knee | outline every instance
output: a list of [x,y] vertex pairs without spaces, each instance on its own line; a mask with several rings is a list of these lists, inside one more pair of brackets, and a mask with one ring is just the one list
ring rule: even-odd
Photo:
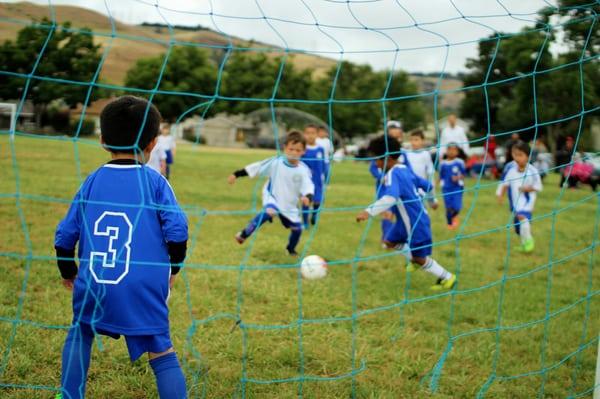
[[268,217],[271,218],[277,214],[275,213],[277,213],[275,209],[271,208],[267,208],[266,211],[265,211]]

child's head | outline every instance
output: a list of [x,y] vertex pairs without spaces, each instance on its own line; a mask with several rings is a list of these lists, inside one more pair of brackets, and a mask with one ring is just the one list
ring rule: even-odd
[[368,147],[369,156],[376,157],[375,162],[378,168],[384,169],[388,170],[395,164],[400,154],[400,144],[396,139],[383,135],[384,136],[379,136],[371,140]]
[[286,157],[289,162],[294,165],[298,164],[301,157],[304,154],[306,145],[306,141],[302,133],[298,131],[294,130],[288,133],[285,138],[283,144],[283,150]]
[[511,152],[513,159],[521,169],[525,167],[529,161],[530,149],[529,145],[525,142],[521,141],[517,141],[511,148]]
[[303,134],[306,141],[306,144],[310,145],[314,145],[318,136],[318,129],[316,125],[312,124],[307,124],[304,128]]
[[321,138],[329,138],[329,131],[327,127],[323,125],[322,125],[318,127],[318,137]]
[[403,133],[402,126],[401,122],[393,120],[389,120],[391,121],[388,121],[386,126],[387,128],[387,132],[388,136],[394,138],[400,142],[404,141],[403,140]]
[[114,154],[123,153],[132,154],[145,152],[152,149],[152,145],[159,133],[161,115],[154,105],[148,103],[148,101],[142,98],[131,96],[124,96],[116,99],[105,106],[100,115],[101,137],[102,142],[106,149]]
[[170,127],[168,123],[162,123],[160,129],[160,133],[165,136],[169,135],[170,133]]
[[424,140],[424,134],[422,130],[418,129],[417,130],[413,130],[410,134],[410,142],[413,150],[418,150],[422,148],[423,148]]
[[453,143],[449,143],[447,147],[446,154],[447,159],[452,160],[458,157],[459,153],[459,148],[457,143],[451,142]]

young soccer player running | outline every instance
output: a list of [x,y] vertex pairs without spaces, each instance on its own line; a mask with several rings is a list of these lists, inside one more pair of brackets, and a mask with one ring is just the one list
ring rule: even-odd
[[456,229],[459,225],[458,215],[462,207],[462,200],[464,189],[464,178],[466,171],[464,161],[458,157],[459,153],[459,146],[455,143],[451,143],[447,145],[446,158],[440,162],[440,171],[439,178],[444,200],[446,211],[447,225],[448,229]]
[[300,160],[306,149],[306,142],[302,134],[297,131],[290,131],[284,140],[283,155],[274,157],[248,165],[244,168],[236,171],[228,177],[228,184],[234,184],[237,178],[245,176],[253,177],[266,175],[269,179],[266,190],[263,191],[263,208],[249,223],[244,229],[236,234],[235,239],[241,244],[267,221],[271,222],[274,216],[278,215],[284,227],[291,230],[286,250],[291,256],[297,256],[296,247],[301,237],[302,227],[298,205],[299,199],[303,206],[310,206],[314,193],[314,187],[309,168]]
[[[318,136],[317,127],[314,125],[307,125],[304,129],[304,137],[306,141],[306,150],[301,159],[304,164],[307,165],[311,173],[313,185],[314,185],[313,210],[310,220],[311,224],[315,226],[319,209],[323,198],[323,187],[325,179],[325,165],[324,160],[326,156],[323,147],[319,146],[316,141]],[[302,215],[304,228],[308,230],[309,222],[310,207],[304,204],[302,207],[303,214]]]
[[427,192],[431,189],[431,183],[415,175],[408,167],[399,163],[398,159],[400,147],[397,141],[381,136],[372,140],[369,145],[369,153],[378,158],[376,160],[378,166],[385,170],[385,182],[382,197],[357,215],[356,220],[360,222],[391,209],[395,216],[395,222],[390,230],[387,238],[390,244],[394,244],[398,250],[408,249],[408,257],[412,263],[419,266],[423,270],[435,276],[438,280],[431,288],[435,290],[452,289],[456,282],[456,277],[431,258],[432,250],[432,237],[429,217],[417,192],[419,188]]
[[[92,343],[96,334],[106,335],[116,339],[124,335],[131,361],[138,359],[146,351],[156,379],[159,397],[163,399],[186,398],[185,380],[170,338],[167,300],[180,264],[185,258],[188,229],[186,217],[179,207],[172,189],[164,177],[152,169],[144,165],[157,141],[161,116],[156,108],[140,97],[125,96],[112,101],[103,110],[100,117],[102,146],[111,154],[112,160],[89,175],[77,193],[66,216],[56,228],[55,247],[63,285],[73,291],[73,320],[62,353],[61,397],[72,399],[84,397]],[[78,243],[79,268],[73,258]]]
[[326,183],[329,177],[330,167],[330,157],[333,155],[334,151],[333,143],[330,139],[329,131],[327,127],[321,124],[318,128],[316,143],[324,149],[325,156],[324,160],[325,164],[324,174]]
[[[435,173],[435,169],[432,161],[431,154],[424,147],[424,134],[422,130],[418,129],[410,132],[411,151],[406,151],[406,156],[414,173],[423,179],[433,183],[433,177]],[[425,193],[419,193],[426,197],[430,207],[435,210],[438,206],[438,202],[434,195],[433,189],[430,196],[425,196]]]
[[501,182],[498,187],[497,194],[499,203],[501,203],[504,195],[507,191],[511,211],[514,215],[515,230],[520,237],[522,246],[522,251],[528,253],[533,251],[535,246],[534,240],[531,231],[531,220],[536,198],[536,194],[542,190],[542,183],[539,172],[534,166],[529,163],[529,159],[530,149],[528,144],[519,140],[511,147],[511,151],[513,160],[506,168]]

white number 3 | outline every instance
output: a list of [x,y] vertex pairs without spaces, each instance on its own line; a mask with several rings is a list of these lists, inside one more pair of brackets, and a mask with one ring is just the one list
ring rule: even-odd
[[[106,251],[93,251],[90,255],[90,270],[93,277],[98,284],[117,284],[128,274],[131,248],[130,245],[132,238],[132,225],[126,213],[105,211],[96,221],[94,225],[94,236],[97,237],[94,241],[95,247],[100,247],[99,242],[98,237],[107,237],[106,246]],[[103,244],[101,248],[105,248]]]

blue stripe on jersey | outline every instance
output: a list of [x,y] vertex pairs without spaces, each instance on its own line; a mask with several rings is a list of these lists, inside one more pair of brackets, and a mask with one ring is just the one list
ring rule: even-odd
[[112,333],[132,335],[145,335],[158,334],[169,331],[167,300],[169,289],[170,263],[167,242],[182,242],[188,240],[187,221],[167,181],[156,171],[142,165],[120,165],[108,164],[97,170],[88,177],[77,194],[66,217],[60,223],[56,231],[55,246],[70,249],[79,241],[78,255],[80,263],[73,294],[73,305],[74,319]]

